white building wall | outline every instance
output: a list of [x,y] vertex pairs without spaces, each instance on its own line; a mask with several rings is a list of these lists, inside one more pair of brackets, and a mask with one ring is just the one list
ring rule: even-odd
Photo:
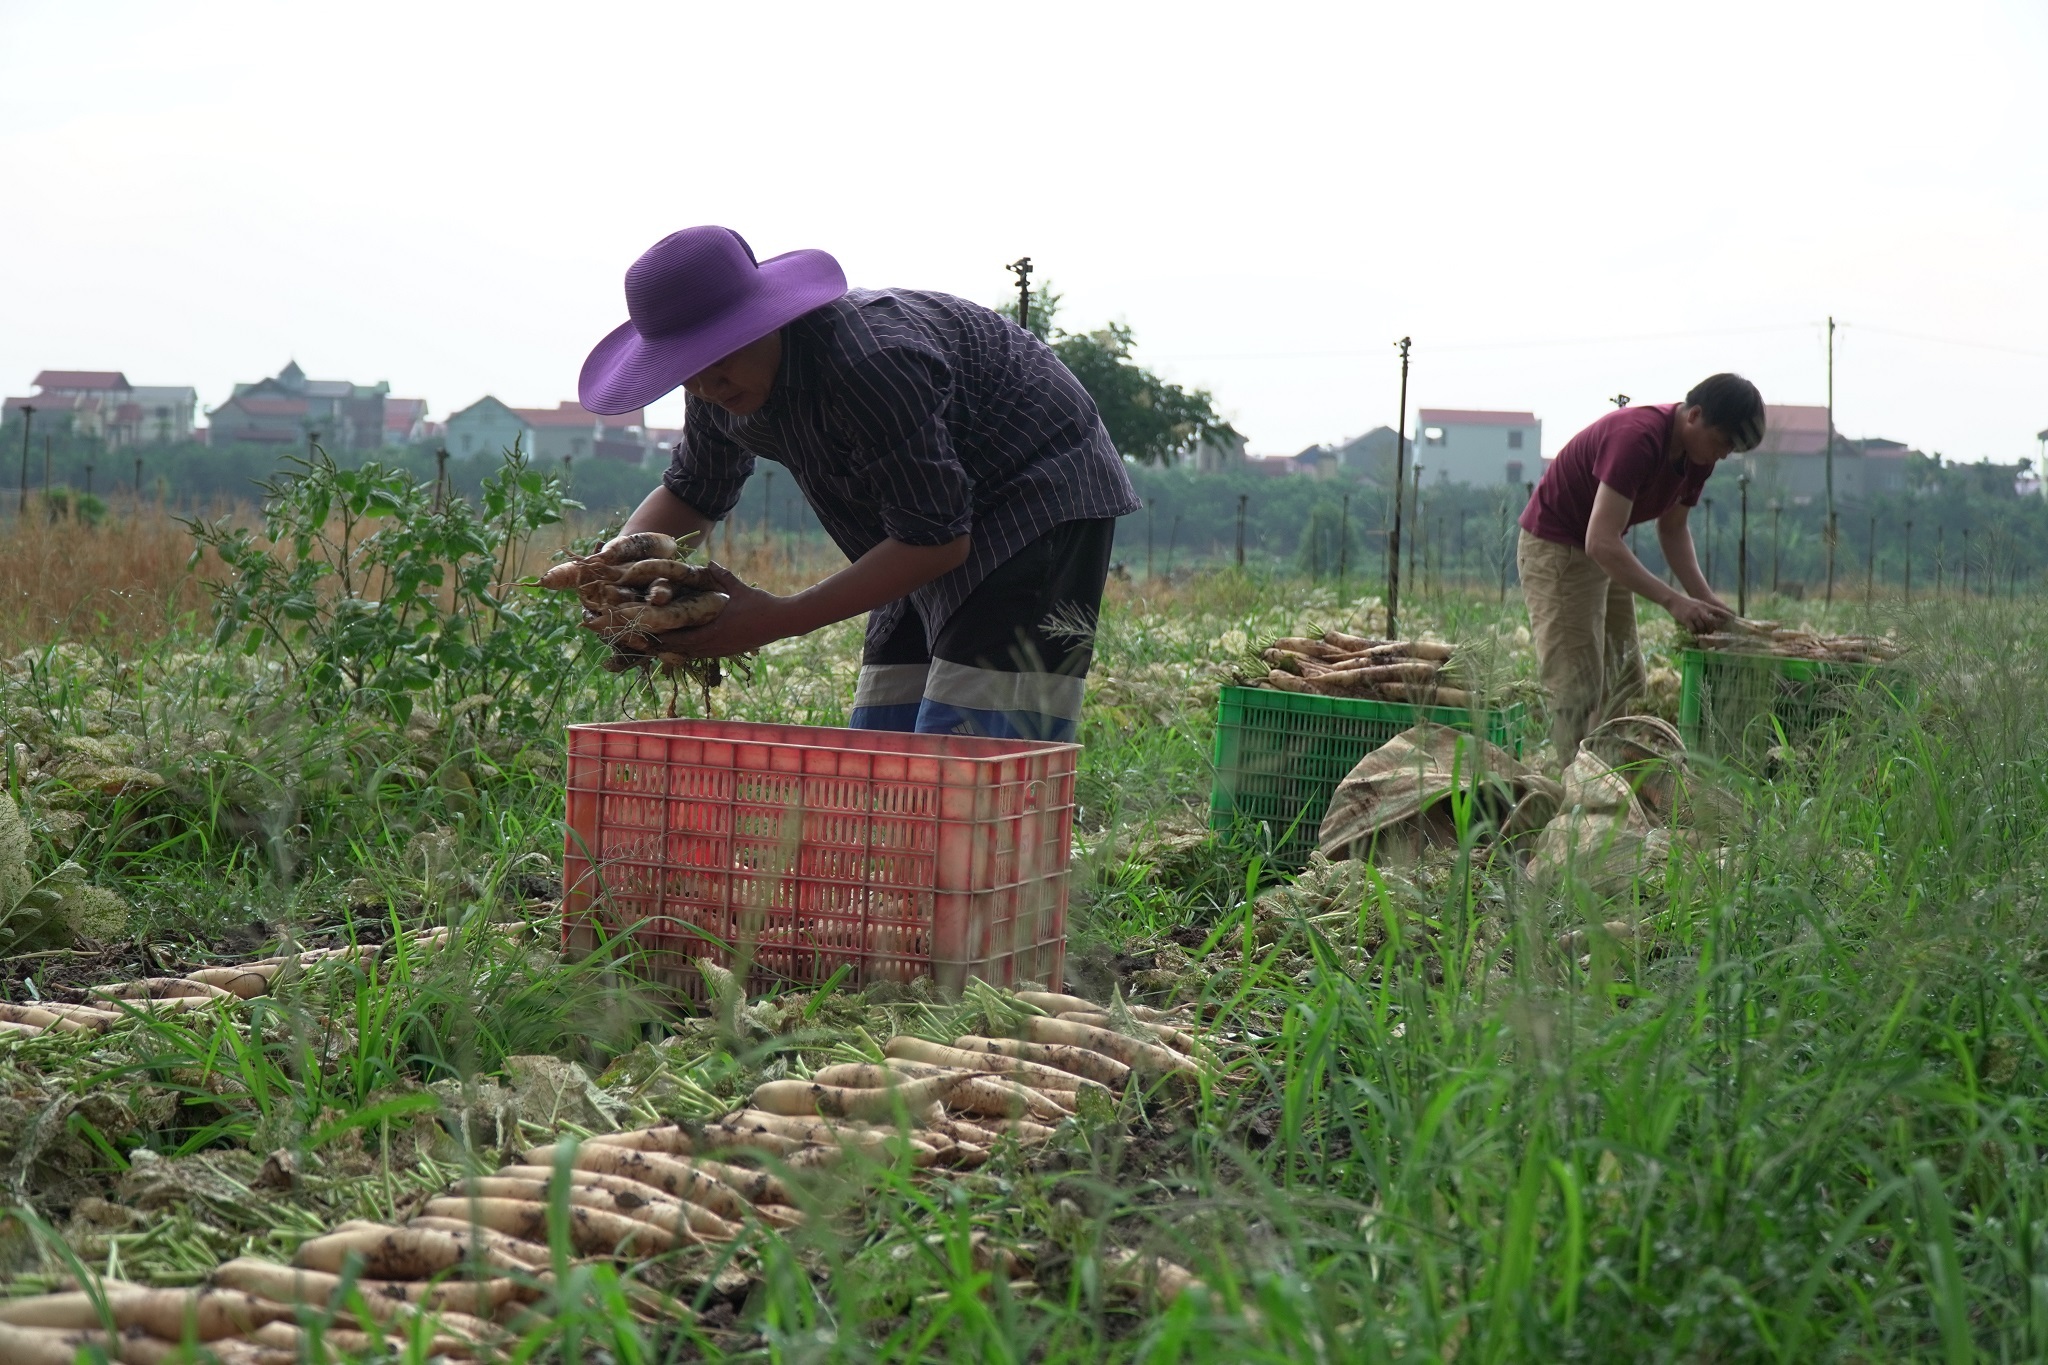
[[522,441],[524,449],[531,455],[534,447],[533,433],[526,423],[503,404],[487,399],[450,416],[446,424],[444,445],[452,457],[459,459],[486,458],[495,462],[516,441]]
[[[1485,487],[1508,483],[1510,462],[1521,465],[1520,475],[1512,482],[1523,483],[1537,481],[1543,469],[1540,419],[1528,425],[1516,426],[1489,424],[1425,426],[1418,422],[1414,435],[1414,459],[1421,466],[1423,485],[1446,483]],[[1432,439],[1428,432],[1440,433]]]

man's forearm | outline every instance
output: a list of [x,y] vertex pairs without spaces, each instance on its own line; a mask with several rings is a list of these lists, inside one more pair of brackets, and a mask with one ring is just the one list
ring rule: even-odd
[[964,535],[942,546],[915,546],[891,539],[882,541],[849,566],[821,582],[783,599],[787,635],[802,634],[874,609],[898,599],[951,571],[967,558],[972,539]]
[[1603,538],[1589,535],[1586,545],[1587,552],[1610,578],[1637,594],[1669,609],[1682,595],[1649,571],[1619,536]]
[[1695,547],[1688,528],[1681,527],[1675,530],[1660,530],[1659,543],[1668,564],[1688,595],[1700,600],[1714,602],[1718,600],[1698,564]]

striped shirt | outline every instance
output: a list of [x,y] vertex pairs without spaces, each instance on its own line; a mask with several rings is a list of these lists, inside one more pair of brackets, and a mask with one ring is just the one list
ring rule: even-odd
[[[1069,521],[1126,515],[1142,506],[1089,394],[1046,344],[988,308],[930,290],[856,290],[784,327],[781,365],[768,402],[755,413],[739,417],[694,396],[687,397],[684,432],[662,481],[672,493],[715,522],[731,512],[758,456],[785,465],[838,547],[852,561],[886,539],[930,547],[971,533],[971,553],[961,565],[911,594],[931,638],[992,569],[1056,526]],[[905,606],[901,600],[870,613],[870,640],[891,631]]]

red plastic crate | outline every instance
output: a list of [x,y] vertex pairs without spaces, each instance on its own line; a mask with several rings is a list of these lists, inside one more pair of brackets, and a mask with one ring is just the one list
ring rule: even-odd
[[1074,781],[1078,745],[730,721],[675,719],[569,726],[563,925],[565,951],[585,955],[605,940],[631,939],[653,979],[701,1000],[700,956],[747,974],[750,986],[822,982],[844,965],[852,984],[933,976],[942,992],[956,996],[970,976],[1001,986],[1031,979],[1058,991],[1062,983]]

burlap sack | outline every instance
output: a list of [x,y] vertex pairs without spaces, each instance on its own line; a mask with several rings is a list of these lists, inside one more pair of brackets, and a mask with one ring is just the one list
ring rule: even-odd
[[1613,719],[1589,734],[1563,776],[1563,800],[1556,816],[1536,838],[1528,872],[1538,882],[1555,882],[1571,875],[1597,895],[1614,896],[1627,892],[1643,876],[1659,872],[1670,854],[1671,836],[1667,827],[1675,813],[1688,807],[1687,794],[1693,788],[1681,738],[1673,727],[1657,717],[1630,716]]
[[1557,809],[1563,792],[1558,784],[1532,771],[1497,746],[1458,730],[1424,721],[1363,758],[1337,787],[1319,830],[1319,850],[1330,859],[1413,860],[1428,846],[1457,844],[1457,820],[1449,797],[1455,792],[1470,792],[1473,803],[1470,819],[1488,839],[1509,839],[1545,826]]

